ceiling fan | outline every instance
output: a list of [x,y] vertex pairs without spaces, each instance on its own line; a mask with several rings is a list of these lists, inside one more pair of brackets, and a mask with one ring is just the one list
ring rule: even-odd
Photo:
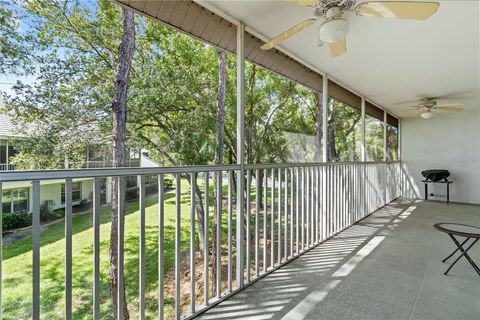
[[416,108],[417,110],[421,110],[420,116],[425,119],[429,119],[433,117],[434,115],[435,114],[431,111],[434,110],[441,110],[445,111],[458,112],[462,110],[463,109],[459,106],[462,104],[438,104],[436,100],[435,99],[437,98],[426,98],[421,100],[421,101],[418,105],[414,106],[408,106],[411,108]]
[[346,12],[352,12],[359,16],[378,17],[400,19],[425,20],[437,12],[439,6],[439,2],[399,1],[369,1],[363,2],[355,6],[356,0],[287,0],[290,2],[309,7],[314,8],[314,14],[316,18],[308,19],[292,27],[271,40],[262,45],[260,49],[268,50],[278,45],[287,39],[309,27],[317,21],[322,19],[319,29],[319,46],[325,42],[329,44],[330,52],[331,57],[336,57],[346,53],[346,41],[345,37],[348,32],[349,22],[341,16]]

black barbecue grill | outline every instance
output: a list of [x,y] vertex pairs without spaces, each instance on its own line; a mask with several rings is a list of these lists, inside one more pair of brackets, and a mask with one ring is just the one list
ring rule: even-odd
[[[453,182],[446,179],[450,176],[450,172],[448,170],[440,169],[432,169],[430,170],[426,170],[421,172],[422,176],[426,179],[421,181],[424,182],[425,186],[425,201],[427,201],[429,196],[428,191],[428,183],[441,183],[446,184],[447,190],[446,196],[447,200],[447,203],[449,203],[449,185]],[[443,196],[441,195],[436,195],[432,193],[430,196]]]
[[439,181],[443,179],[445,182],[449,180],[446,178],[450,176],[450,172],[448,170],[438,169],[433,169],[431,170],[426,170],[421,172],[422,176],[426,178],[426,180],[428,180],[434,182],[435,182]]

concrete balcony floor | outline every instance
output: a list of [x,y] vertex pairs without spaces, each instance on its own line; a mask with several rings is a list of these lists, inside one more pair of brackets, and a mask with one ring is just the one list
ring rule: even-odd
[[[480,225],[480,206],[431,202],[426,203],[397,200],[283,267],[251,285],[243,291],[226,300],[202,315],[200,319],[329,319],[381,320],[394,319],[447,319],[480,320],[480,278],[464,258],[457,263],[447,276],[443,275],[451,259],[445,264],[440,261],[456,249],[448,235],[433,229],[432,224],[440,222],[458,222],[467,224]],[[480,264],[480,243],[469,252],[475,263]]]

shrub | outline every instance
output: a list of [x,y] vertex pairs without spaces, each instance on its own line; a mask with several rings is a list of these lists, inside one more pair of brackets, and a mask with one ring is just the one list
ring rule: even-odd
[[152,194],[156,194],[158,191],[158,184],[148,184],[150,185],[146,185],[145,189],[145,193],[148,195]]
[[53,210],[52,207],[47,202],[40,207],[40,221],[42,222],[46,222],[58,219],[64,217],[64,210],[62,209]]
[[125,200],[131,200],[138,199],[138,187],[131,187],[126,189],[125,198]]
[[9,230],[21,228],[26,227],[31,225],[32,221],[32,216],[30,212],[26,211],[19,211],[21,212],[11,213],[4,213],[3,216],[3,229],[5,230]]
[[164,188],[167,189],[173,188],[173,178],[171,178],[165,177],[164,180]]

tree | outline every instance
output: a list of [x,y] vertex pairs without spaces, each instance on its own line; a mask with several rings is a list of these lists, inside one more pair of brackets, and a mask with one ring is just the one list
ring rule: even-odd
[[[115,82],[112,106],[112,114],[113,128],[112,133],[113,167],[125,167],[126,143],[126,123],[127,109],[126,107],[129,78],[135,43],[135,35],[134,12],[128,9],[122,7],[123,23],[123,32],[122,39],[118,51],[118,69]],[[125,287],[120,287],[118,281],[119,252],[118,243],[124,239],[119,239],[118,230],[120,219],[123,219],[124,212],[119,212],[119,205],[124,195],[119,193],[119,184],[123,183],[122,179],[114,177],[112,180],[112,207],[111,222],[110,245],[110,284],[112,296],[112,305],[114,317],[117,318],[117,312],[124,312],[124,319],[129,319],[129,315],[125,292]],[[123,291],[123,311],[118,310],[118,299],[120,291]]]
[[[226,71],[226,61],[225,52],[222,50],[217,50],[218,72],[218,92],[217,97],[216,122],[216,140],[215,165],[223,165],[223,155],[225,115],[225,102],[226,80],[227,76]],[[216,201],[216,211],[217,213],[214,217],[212,233],[212,245],[210,250],[212,259],[211,258],[212,264],[217,260],[217,256],[220,254],[216,245],[217,237],[219,237],[218,231],[221,221],[222,203],[221,195],[222,185],[222,175],[218,174],[214,180]],[[217,270],[217,264],[214,268],[212,265],[212,278],[215,279],[217,274],[221,270]],[[212,280],[212,295],[217,293]]]
[[22,17],[19,10],[15,10],[16,6],[18,9],[18,1],[14,0],[8,1],[0,0],[0,75],[12,73],[26,73],[31,72],[31,68],[25,68],[27,62],[33,47],[30,42],[31,38],[28,34],[21,33],[18,22]]

